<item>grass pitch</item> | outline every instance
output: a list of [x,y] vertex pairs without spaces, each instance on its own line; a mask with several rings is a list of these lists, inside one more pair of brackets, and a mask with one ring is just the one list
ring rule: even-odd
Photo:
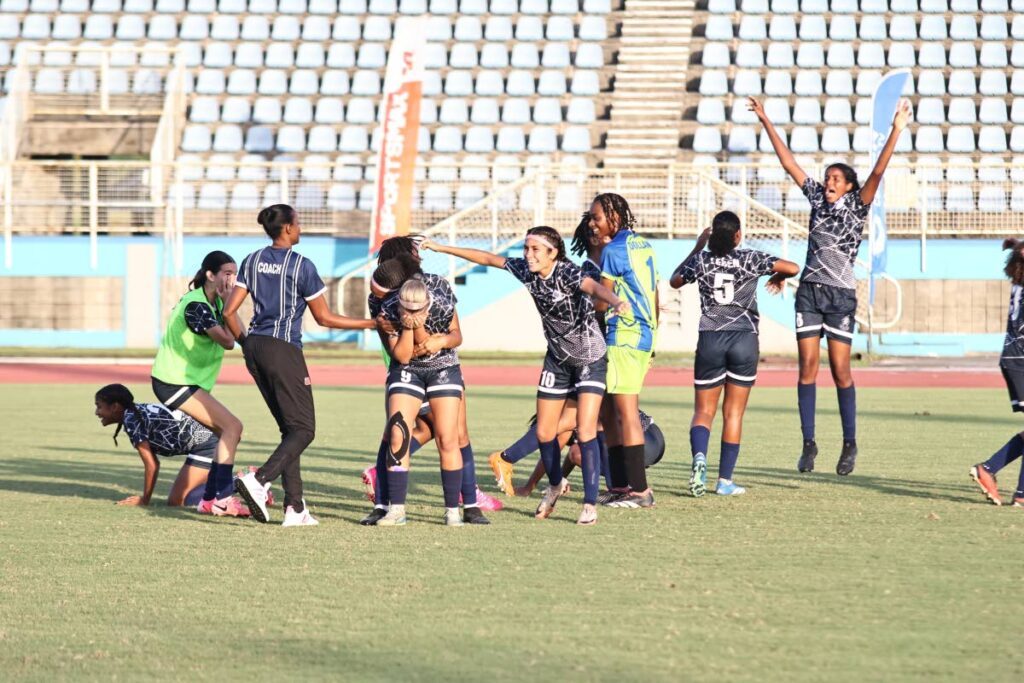
[[[531,518],[538,498],[513,500],[489,527],[443,528],[439,478],[432,447],[415,458],[408,527],[376,530],[355,524],[367,509],[357,473],[373,460],[381,423],[381,388],[316,389],[319,435],[303,459],[307,499],[321,527],[290,530],[165,508],[162,502],[181,459],[165,461],[154,505],[147,509],[116,508],[112,502],[141,489],[141,467],[125,436],[118,450],[92,415],[92,386],[6,386],[0,401],[5,427],[5,456],[0,462],[0,671],[5,681],[70,679],[438,681],[921,680],[1021,680],[1024,662],[1015,625],[1024,556],[1024,511],[987,505],[967,477],[967,467],[994,451],[1022,425],[1008,411],[1004,392],[989,390],[860,390],[859,463],[855,475],[840,480],[833,471],[840,444],[834,393],[819,390],[818,472],[808,476],[794,472],[800,438],[794,390],[758,388],[753,392],[736,479],[749,489],[741,499],[682,496],[688,474],[687,427],[693,400],[690,387],[648,390],[642,403],[665,431],[670,451],[650,473],[659,503],[653,511],[602,510],[596,528],[576,528],[580,485],[545,523]],[[517,438],[533,409],[529,388],[470,387],[470,421],[481,485],[494,492],[486,455]],[[244,421],[246,430],[238,462],[253,465],[275,444],[275,428],[254,387],[223,387],[216,392]],[[1012,493],[1016,464],[1002,474],[1004,497]],[[718,460],[715,430],[709,479]]]

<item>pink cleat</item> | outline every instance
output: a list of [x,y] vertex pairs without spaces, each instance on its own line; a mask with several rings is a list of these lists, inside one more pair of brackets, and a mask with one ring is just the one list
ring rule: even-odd
[[477,488],[476,493],[478,506],[483,510],[490,511],[499,511],[503,509],[504,505],[502,501],[487,494]]
[[196,507],[196,511],[200,514],[206,514],[210,515],[214,514],[213,511],[213,500],[201,500]]
[[247,517],[251,515],[248,507],[237,498],[233,496],[229,496],[211,502],[211,513],[215,516]]
[[376,466],[371,466],[362,471],[362,479],[365,489],[365,495],[371,503],[375,503],[375,493],[377,478]]

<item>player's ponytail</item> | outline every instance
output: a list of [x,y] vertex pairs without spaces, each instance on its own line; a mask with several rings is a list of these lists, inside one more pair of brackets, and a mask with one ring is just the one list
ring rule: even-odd
[[414,276],[423,274],[419,262],[410,254],[404,253],[381,262],[372,274],[372,281],[383,290],[393,290],[399,288],[405,282]]
[[219,250],[208,253],[204,258],[200,268],[190,283],[190,289],[201,289],[207,282],[207,271],[217,275],[222,266],[229,263],[234,264],[235,262],[231,256],[225,252]]
[[1004,250],[1012,250],[1007,259],[1004,271],[1005,275],[1013,284],[1020,285],[1024,284],[1024,241],[1014,238],[1008,238],[1004,240],[1002,245]]
[[531,236],[535,236],[539,240],[556,251],[556,260],[561,261],[567,260],[565,245],[561,235],[554,229],[548,226],[538,226],[529,229],[526,234],[527,242]]
[[711,233],[708,242],[708,248],[713,255],[719,257],[727,256],[734,250],[737,242],[736,237],[741,228],[740,219],[736,214],[730,211],[721,211],[713,217]]
[[589,238],[591,230],[589,226],[591,218],[589,211],[582,214],[581,220],[574,232],[570,249],[571,253],[577,256],[581,256],[588,252],[589,242]]
[[257,217],[257,221],[263,228],[266,233],[271,239],[275,239],[279,236],[285,225],[295,224],[296,211],[290,206],[285,204],[276,204],[264,208],[260,211]]
[[[111,384],[103,387],[96,392],[95,396],[95,400],[104,402],[109,405],[117,404],[123,407],[125,411],[131,410],[139,417],[139,411],[135,404],[133,395],[129,389],[121,384]],[[117,437],[124,425],[124,418],[122,414],[122,418],[119,422],[113,436],[115,445],[117,445]]]

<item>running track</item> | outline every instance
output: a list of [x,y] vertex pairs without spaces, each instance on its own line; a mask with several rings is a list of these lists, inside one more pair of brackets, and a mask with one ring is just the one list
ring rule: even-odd
[[[98,386],[109,383],[149,384],[150,364],[47,362],[0,362],[0,384],[90,384]],[[1004,381],[995,366],[983,369],[953,368],[855,368],[853,373],[858,387],[927,388],[1004,388]],[[537,382],[540,361],[536,365],[514,366],[463,366],[463,373],[468,386],[533,386]],[[347,366],[322,364],[309,366],[313,385],[330,386],[380,386],[384,380],[383,368],[376,365]],[[646,386],[692,386],[693,369],[655,367],[647,377]],[[757,386],[792,387],[796,382],[796,366],[773,366],[759,368]],[[217,383],[230,385],[251,384],[252,380],[242,365],[225,365]],[[822,368],[817,382],[825,387],[833,383],[826,367]]]

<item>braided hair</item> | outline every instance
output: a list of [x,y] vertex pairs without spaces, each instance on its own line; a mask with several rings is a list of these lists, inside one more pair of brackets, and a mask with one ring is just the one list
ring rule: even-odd
[[1004,250],[1011,250],[1010,254],[1007,258],[1004,273],[1010,280],[1013,284],[1020,285],[1024,284],[1024,241],[1014,238],[1007,238],[1002,245]]
[[383,289],[393,290],[398,288],[407,280],[417,274],[423,274],[420,265],[412,255],[407,253],[402,253],[395,257],[382,261],[374,271],[371,278]]
[[418,257],[418,247],[423,238],[418,235],[402,235],[389,238],[382,242],[378,254],[378,266],[385,261],[396,257],[403,254]]
[[594,202],[600,204],[607,219],[611,224],[614,216],[614,223],[616,232],[621,229],[634,230],[636,222],[635,218],[625,198],[615,193],[602,193],[595,197]]
[[[134,401],[134,396],[128,388],[121,384],[111,384],[103,387],[96,392],[95,396],[95,400],[104,402],[109,405],[117,404],[122,406],[125,410],[125,414],[129,410],[133,412],[140,421],[142,421],[142,415]],[[124,414],[120,420],[113,436],[114,442],[117,446],[117,437],[124,426]]]
[[588,252],[589,244],[589,239],[591,231],[589,225],[591,218],[590,212],[583,212],[580,223],[574,231],[570,248],[571,253],[577,256],[581,256]]

